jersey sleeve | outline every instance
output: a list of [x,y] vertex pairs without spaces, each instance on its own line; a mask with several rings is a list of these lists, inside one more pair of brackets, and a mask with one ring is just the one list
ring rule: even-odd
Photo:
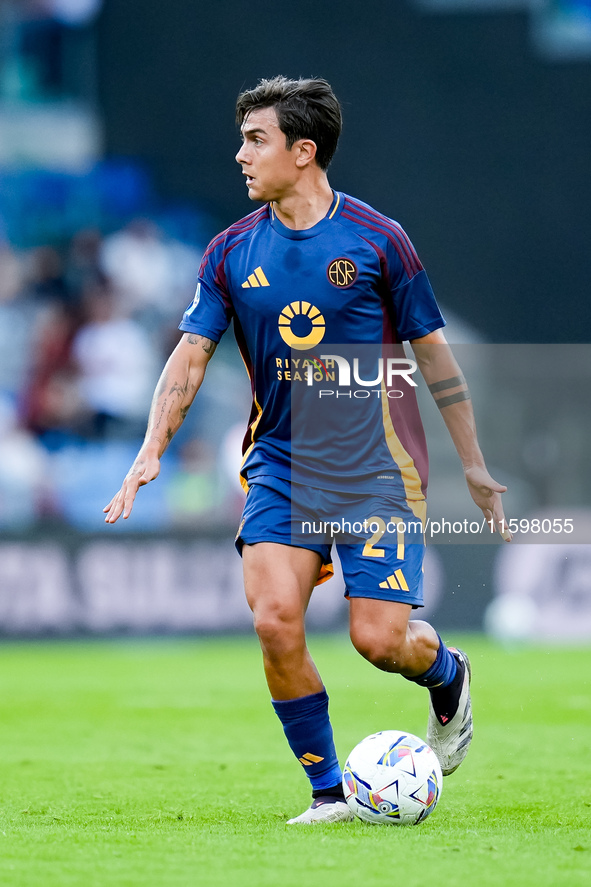
[[195,296],[185,312],[179,327],[181,331],[202,335],[218,343],[229,325],[233,315],[233,307],[226,285],[223,242],[217,237],[210,245],[204,255],[199,273]]
[[410,240],[400,225],[392,221],[387,246],[388,284],[396,321],[396,330],[400,340],[405,341],[421,337],[444,326],[446,322],[439,308],[428,277]]

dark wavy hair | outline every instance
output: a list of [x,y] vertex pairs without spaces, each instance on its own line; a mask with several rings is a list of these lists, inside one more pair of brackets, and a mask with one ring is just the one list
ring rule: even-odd
[[286,149],[290,149],[297,140],[304,138],[313,140],[317,146],[316,161],[321,170],[326,171],[334,155],[342,128],[341,107],[329,83],[323,79],[315,78],[292,80],[280,75],[271,79],[263,79],[252,89],[242,92],[238,97],[236,107],[236,121],[240,127],[248,114],[254,110],[272,107],[277,115],[279,127],[286,137]]

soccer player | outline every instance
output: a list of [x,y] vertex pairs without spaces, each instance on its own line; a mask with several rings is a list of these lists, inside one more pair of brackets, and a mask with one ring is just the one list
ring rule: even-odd
[[[245,441],[241,475],[248,493],[236,543],[243,560],[245,589],[262,650],[265,674],[274,706],[290,746],[311,781],[312,805],[289,823],[311,824],[352,819],[344,798],[324,686],[305,643],[305,613],[314,587],[331,575],[331,532],[303,535],[293,527],[341,518],[344,531],[336,537],[350,608],[350,636],[355,647],[371,664],[428,688],[430,701],[427,738],[447,776],[464,760],[472,735],[469,661],[462,651],[447,647],[429,623],[409,619],[413,608],[422,606],[422,570],[427,470],[425,443],[413,389],[411,360],[405,361],[400,342],[409,341],[420,370],[436,400],[459,455],[470,494],[489,522],[507,537],[501,501],[502,486],[490,477],[478,444],[468,388],[441,330],[445,323],[417,254],[402,227],[367,205],[330,187],[326,173],[341,131],[341,106],[325,80],[276,77],[240,94],[236,107],[243,143],[236,157],[244,175],[249,198],[264,205],[214,238],[203,257],[195,297],[179,325],[184,334],[166,364],[154,395],[145,440],[119,491],[105,509],[107,522],[129,517],[139,487],[157,478],[163,453],[185,417],[219,341],[231,321],[252,384],[253,406]],[[381,375],[367,376],[368,356],[381,352]],[[301,397],[315,394],[319,409],[311,414]],[[350,366],[363,397],[351,388]],[[362,347],[358,360],[345,350]],[[406,537],[404,526],[420,525]],[[305,433],[293,433],[301,423]]]

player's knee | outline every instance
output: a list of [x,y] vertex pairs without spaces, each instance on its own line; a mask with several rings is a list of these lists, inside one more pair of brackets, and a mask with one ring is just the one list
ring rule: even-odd
[[304,643],[304,635],[303,622],[295,613],[274,609],[254,614],[254,627],[263,648],[269,657],[279,657],[289,654]]
[[383,629],[377,632],[373,626],[351,626],[351,640],[356,650],[373,665],[382,670],[396,673],[401,671],[405,668],[406,646],[406,633],[395,627]]

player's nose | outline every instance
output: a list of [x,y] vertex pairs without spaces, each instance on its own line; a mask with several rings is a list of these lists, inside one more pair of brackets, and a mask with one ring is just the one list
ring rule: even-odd
[[235,156],[236,161],[240,164],[246,162],[245,153],[244,149],[245,147],[243,144]]

